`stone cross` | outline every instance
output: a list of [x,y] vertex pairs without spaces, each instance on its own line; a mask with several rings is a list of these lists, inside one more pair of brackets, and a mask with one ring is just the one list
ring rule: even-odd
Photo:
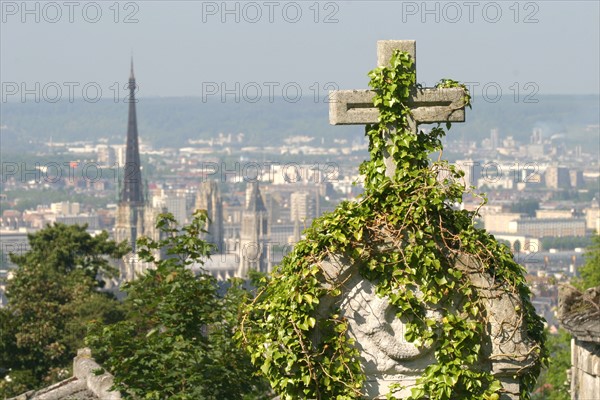
[[[464,100],[465,92],[462,88],[424,88],[414,87],[408,103],[413,118],[409,118],[409,125],[414,134],[418,134],[418,125],[426,123],[465,122],[465,104]],[[330,102],[329,117],[331,125],[350,125],[373,124],[378,122],[378,110],[373,104],[374,90],[337,90],[330,92]],[[377,42],[377,57],[379,66],[388,66],[394,50],[400,50],[406,52],[412,57],[414,62],[413,67],[416,76],[416,40],[385,40]],[[393,177],[395,170],[395,163],[389,154],[385,154],[386,176]],[[386,137],[387,141],[394,133],[395,127],[389,127]]]

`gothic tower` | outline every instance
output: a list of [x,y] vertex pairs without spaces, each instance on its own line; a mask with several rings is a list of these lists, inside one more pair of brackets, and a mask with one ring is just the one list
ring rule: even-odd
[[121,195],[121,202],[140,205],[144,203],[143,186],[141,172],[136,111],[136,104],[135,93],[136,85],[133,67],[133,58],[131,61],[131,69],[128,86],[130,94],[129,99],[128,121],[126,149],[126,156],[124,172],[123,189]]
[[218,184],[216,181],[207,181],[201,183],[198,189],[196,200],[196,209],[202,209],[207,211],[209,221],[206,227],[208,233],[203,235],[202,239],[217,246],[217,253],[225,253],[224,240],[223,215],[222,200]]
[[143,266],[135,259],[136,247],[136,240],[143,235],[154,237],[153,226],[154,210],[148,206],[144,194],[140,159],[135,97],[136,83],[133,68],[133,58],[129,80],[129,105],[125,163],[123,170],[123,174],[116,219],[114,237],[116,241],[126,240],[132,248],[132,253],[125,257],[125,264],[122,268],[121,278],[127,280],[134,279],[136,272],[140,272],[147,266]]
[[253,269],[262,272],[268,272],[267,251],[268,219],[267,210],[265,206],[259,189],[258,182],[253,182],[246,209],[242,213],[240,240],[240,263],[236,276],[243,278],[247,278],[249,270]]

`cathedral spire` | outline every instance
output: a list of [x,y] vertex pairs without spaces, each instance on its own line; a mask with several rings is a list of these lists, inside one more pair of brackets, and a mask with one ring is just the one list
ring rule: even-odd
[[133,57],[133,53],[131,56],[131,61],[130,76],[129,80],[135,80],[134,73],[134,68]]
[[143,183],[141,175],[141,168],[139,152],[138,132],[137,125],[135,92],[137,88],[133,69],[133,56],[131,59],[131,69],[129,81],[129,109],[127,133],[126,152],[124,171],[123,185],[120,202],[141,204],[144,203],[143,187]]
[[247,211],[260,212],[266,211],[266,207],[265,207],[261,193],[259,187],[258,181],[252,182],[251,194],[248,203],[247,207]]

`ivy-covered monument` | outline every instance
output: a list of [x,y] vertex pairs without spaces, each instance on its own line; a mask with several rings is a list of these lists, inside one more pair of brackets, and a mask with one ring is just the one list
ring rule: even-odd
[[[458,209],[464,193],[462,173],[441,159],[442,139],[451,123],[464,121],[465,106],[470,106],[470,97],[464,85],[445,78],[434,88],[421,88],[416,84],[415,41],[379,41],[378,46],[378,67],[369,73],[371,90],[338,91],[331,94],[330,120],[334,124],[366,124],[371,159],[360,164],[365,190],[357,201],[341,203],[334,212],[323,215],[305,232],[306,236],[271,275],[260,283],[255,300],[246,307],[239,336],[281,399],[501,399],[528,399],[540,369],[547,359],[542,320],[534,311],[522,267],[515,262],[508,248],[474,225],[475,213]],[[420,124],[437,123],[425,131],[418,130]],[[437,161],[430,161],[434,152],[441,154]]]

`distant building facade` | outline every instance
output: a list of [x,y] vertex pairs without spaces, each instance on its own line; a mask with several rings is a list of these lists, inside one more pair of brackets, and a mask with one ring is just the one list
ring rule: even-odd
[[584,186],[584,182],[583,171],[579,170],[574,170],[574,169],[569,171],[570,180],[570,184],[572,188],[577,189],[581,188]]
[[509,224],[513,221],[519,220],[522,216],[521,214],[517,213],[512,213],[501,212],[497,213],[491,213],[484,215],[484,226],[487,231],[495,233],[507,233],[511,232],[509,226]]
[[586,228],[589,230],[593,230],[600,234],[600,207],[591,207],[583,210],[585,214],[586,224]]
[[64,224],[69,225],[87,225],[87,230],[99,230],[101,229],[99,216],[96,214],[81,214],[77,215],[60,215],[56,216],[55,222]]
[[163,209],[172,214],[179,224],[184,224],[188,223],[188,214],[187,199],[184,193],[180,193],[174,190],[164,190],[158,189],[159,193],[152,196],[152,206],[156,209]]
[[65,202],[52,203],[50,206],[51,211],[57,214],[62,215],[75,215],[79,214],[81,209],[80,204],[76,202],[72,203],[68,201],[63,201]]
[[571,186],[571,177],[568,168],[560,166],[549,166],[545,172],[545,179],[546,187],[550,189],[569,189]]
[[290,220],[293,222],[304,222],[312,220],[315,216],[315,210],[314,199],[312,195],[307,191],[303,191],[299,192],[295,192],[290,195]]
[[527,236],[540,237],[586,236],[586,223],[584,218],[564,218],[548,219],[526,218],[520,219],[509,222],[509,232]]
[[536,218],[541,219],[565,219],[572,218],[574,213],[573,210],[568,210],[546,209],[537,209],[536,212]]

